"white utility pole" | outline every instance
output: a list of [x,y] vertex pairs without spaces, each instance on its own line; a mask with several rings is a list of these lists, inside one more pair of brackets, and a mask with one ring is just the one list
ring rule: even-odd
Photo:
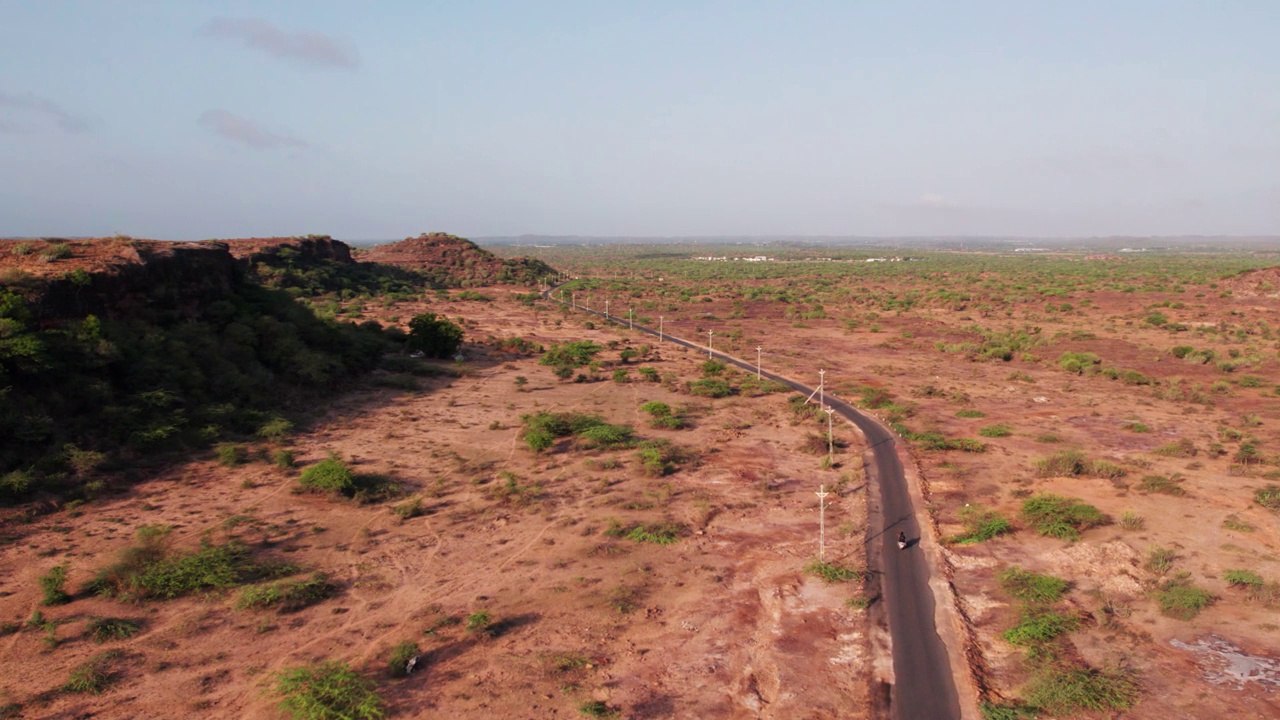
[[824,395],[825,393],[824,386],[825,388],[825,369],[819,369],[820,379],[820,384],[818,389],[820,398],[819,407],[825,407]]
[[762,346],[757,346],[757,379],[760,380],[761,378],[761,358]]
[[605,302],[605,315],[606,321],[609,317],[609,308],[610,300],[607,298]]
[[824,501],[826,496],[831,494],[825,491],[825,485],[820,485],[820,490],[815,493],[819,497],[820,520],[820,551],[819,556],[820,562],[824,561],[825,549],[825,509],[827,505]]
[[712,341],[713,331],[708,330],[708,358],[710,359],[713,357],[712,352]]
[[628,311],[629,325],[629,329],[634,329],[633,309],[629,307]]
[[663,342],[663,316],[660,315],[660,320],[659,339],[660,343]]
[[828,464],[831,465],[834,463],[833,456],[833,439],[832,426],[833,408],[829,407],[823,407],[824,411],[828,414],[828,443],[829,447]]

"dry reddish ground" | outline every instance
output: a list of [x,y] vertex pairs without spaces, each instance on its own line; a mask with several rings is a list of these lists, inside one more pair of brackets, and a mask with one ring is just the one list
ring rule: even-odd
[[[811,428],[792,426],[783,395],[707,400],[679,395],[652,383],[559,383],[533,358],[474,356],[466,376],[428,381],[420,393],[364,387],[335,400],[322,424],[293,438],[301,466],[338,452],[361,472],[387,473],[423,499],[426,515],[402,521],[385,505],[361,506],[293,492],[297,474],[257,462],[230,469],[202,459],[174,468],[123,493],[22,525],[10,518],[0,550],[0,621],[20,622],[38,609],[58,624],[54,649],[33,629],[0,636],[0,702],[22,703],[22,718],[280,717],[269,689],[272,673],[301,663],[337,658],[378,679],[396,717],[577,718],[580,703],[601,699],[632,717],[869,718],[872,653],[867,614],[844,604],[859,592],[856,584],[828,585],[801,570],[816,555],[816,485],[848,476],[842,495],[828,497],[828,555],[861,565],[865,507],[856,470],[819,471],[819,458],[798,450]],[[329,573],[342,587],[337,597],[293,614],[235,610],[235,593],[140,604],[85,597],[63,606],[40,608],[37,578],[57,563],[67,563],[73,589],[115,558],[140,526],[172,524],[175,547],[237,537],[268,555]],[[632,451],[583,451],[562,445],[536,456],[519,441],[519,415],[544,410],[586,411],[692,449],[699,461],[665,478],[646,477]],[[471,337],[520,335],[542,343],[579,338],[644,340],[638,336],[557,322],[558,314],[524,308],[498,289],[496,303],[431,303],[432,311],[468,317]],[[99,697],[58,692],[73,666],[110,647],[124,650],[112,688]],[[664,547],[605,536],[610,518],[631,522],[682,521],[692,532],[680,543]],[[140,636],[100,647],[83,635],[94,616],[131,618],[145,625]],[[652,430],[637,408],[651,399],[689,408],[693,430]],[[402,681],[386,678],[386,657],[396,642],[417,641],[426,667]],[[702,358],[664,346],[646,364],[693,379]],[[496,496],[504,471],[543,488],[543,496],[523,505]],[[488,640],[441,621],[487,610],[502,631]],[[562,671],[554,666],[556,653],[582,654],[590,664]],[[841,462],[855,468],[860,449],[850,430],[841,432],[852,446]],[[621,614],[611,603],[621,594],[633,599],[634,610]],[[387,310],[408,319],[420,306]],[[518,374],[530,379],[526,392],[515,391]]]
[[[1221,578],[1225,569],[1246,568],[1280,581],[1280,517],[1251,502],[1255,490],[1275,480],[1274,462],[1242,469],[1230,465],[1239,442],[1223,442],[1228,453],[1218,458],[1205,451],[1225,426],[1256,436],[1267,458],[1275,458],[1280,445],[1280,398],[1273,392],[1280,376],[1270,340],[1263,364],[1227,375],[1210,365],[1192,365],[1168,354],[1174,344],[1216,348],[1222,357],[1236,344],[1206,341],[1192,333],[1173,334],[1142,323],[1150,305],[1168,300],[1185,302],[1183,309],[1162,309],[1172,322],[1210,325],[1274,320],[1279,306],[1280,271],[1266,270],[1233,279],[1220,288],[1190,287],[1183,293],[1080,293],[1093,304],[1069,313],[1045,315],[1037,305],[1008,317],[982,317],[973,311],[926,308],[904,313],[886,313],[850,332],[836,319],[794,321],[784,319],[785,305],[705,296],[685,307],[664,309],[666,331],[696,339],[714,329],[716,346],[754,360],[756,345],[763,345],[764,367],[815,384],[823,367],[828,388],[850,400],[863,384],[886,388],[899,401],[918,405],[908,424],[913,430],[937,430],[950,437],[971,437],[990,444],[987,453],[916,452],[934,519],[944,537],[961,530],[956,513],[967,503],[980,503],[1016,520],[1024,496],[1043,491],[1084,499],[1117,520],[1128,510],[1145,518],[1145,528],[1128,532],[1117,523],[1090,530],[1075,544],[1037,537],[1028,530],[977,546],[951,546],[946,553],[962,613],[969,619],[978,651],[973,674],[998,697],[1016,697],[1029,674],[1021,651],[998,637],[1014,622],[1015,607],[995,583],[996,570],[1012,564],[1071,580],[1067,603],[1081,612],[1085,625],[1069,637],[1081,657],[1094,666],[1135,670],[1143,689],[1141,700],[1124,718],[1280,716],[1280,610],[1249,601]],[[975,362],[937,350],[934,344],[976,339],[966,328],[976,323],[1000,331],[1039,325],[1047,342],[1031,351],[1043,361]],[[1217,601],[1190,622],[1161,615],[1152,592],[1163,579],[1143,567],[1150,548],[1172,548],[1177,556],[1170,574],[1187,571],[1193,583],[1214,593]],[[1149,386],[1131,386],[1099,376],[1076,377],[1061,370],[1055,360],[1065,351],[1095,351],[1107,365],[1204,387],[1211,404],[1158,399]],[[1123,479],[1036,477],[1034,461],[1064,448],[1082,449],[1087,456],[1119,463],[1128,473]],[[1221,678],[1222,658],[1198,655],[1174,644],[1224,638],[1272,669],[1249,682]],[[1140,492],[1137,487],[1144,475],[1180,473],[1185,496]],[[1189,458],[1165,458],[1152,450],[1185,437],[1195,443],[1199,454]],[[1014,433],[1006,438],[982,438],[976,430],[994,423],[1009,423]],[[826,306],[833,318],[861,316],[866,309]],[[1263,388],[1238,387],[1234,383],[1244,373],[1263,377]],[[1256,528],[1252,533],[1223,528],[1228,514]],[[872,287],[892,294],[911,289],[907,280]],[[963,420],[954,414],[964,408],[980,409],[987,417]],[[1127,429],[1134,420],[1149,426],[1149,433]],[[1208,392],[1216,381],[1228,381],[1223,393]],[[1056,444],[1038,441],[1044,435],[1057,435]],[[1072,340],[1073,331],[1093,334]]]

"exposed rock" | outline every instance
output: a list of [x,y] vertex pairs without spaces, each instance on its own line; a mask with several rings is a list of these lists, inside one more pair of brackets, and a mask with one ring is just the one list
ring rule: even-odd
[[464,238],[442,233],[432,233],[409,238],[399,242],[375,246],[357,255],[361,262],[375,262],[395,266],[425,274],[439,286],[470,287],[506,283],[533,285],[541,278],[554,274],[554,270],[539,260],[527,258],[504,260]]

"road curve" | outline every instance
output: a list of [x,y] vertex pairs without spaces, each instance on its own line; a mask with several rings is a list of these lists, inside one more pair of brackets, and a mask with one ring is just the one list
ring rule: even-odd
[[[872,472],[880,487],[880,528],[868,528],[868,553],[871,566],[879,565],[884,605],[887,611],[893,658],[894,682],[890,692],[890,717],[896,720],[960,720],[959,698],[946,649],[936,629],[934,597],[928,583],[931,568],[917,545],[921,536],[893,435],[876,421],[858,412],[850,405],[826,393],[825,401],[835,412],[855,424],[864,435],[872,451],[875,464]],[[579,306],[572,306],[579,310],[657,337],[658,332],[650,328]],[[761,375],[807,395],[815,389],[774,373],[761,370]],[[710,356],[750,372],[757,372],[756,365],[711,349]],[[695,344],[664,333],[661,337],[668,342],[708,353],[707,346]],[[910,542],[906,550],[897,549],[897,532],[905,532]],[[564,305],[569,303],[551,297],[552,287],[542,292],[543,297]]]

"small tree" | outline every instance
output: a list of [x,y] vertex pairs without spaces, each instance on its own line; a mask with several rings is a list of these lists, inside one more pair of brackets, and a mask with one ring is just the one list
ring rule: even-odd
[[406,342],[409,347],[422,351],[425,355],[435,358],[447,358],[456,353],[461,346],[464,332],[460,326],[433,313],[425,313],[415,316],[409,323],[410,332]]

